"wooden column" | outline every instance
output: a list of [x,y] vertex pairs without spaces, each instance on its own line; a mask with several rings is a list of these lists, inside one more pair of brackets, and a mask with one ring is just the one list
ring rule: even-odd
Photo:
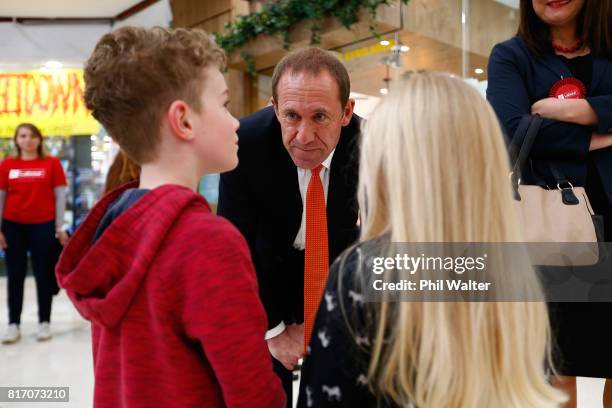
[[[201,28],[210,33],[225,31],[224,25],[235,19],[239,15],[248,14],[251,10],[250,2],[245,0],[172,0],[171,5],[173,13],[173,27]],[[253,95],[255,94],[255,82],[249,74],[240,70],[229,68],[225,74],[225,78],[230,92],[230,113],[239,118],[254,111]]]

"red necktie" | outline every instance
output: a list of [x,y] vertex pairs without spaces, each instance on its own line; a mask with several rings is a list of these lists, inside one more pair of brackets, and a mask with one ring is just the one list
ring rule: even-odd
[[328,238],[325,197],[322,183],[319,174],[323,166],[320,165],[311,170],[311,177],[308,185],[306,197],[306,225],[305,248],[304,295],[304,344],[305,350],[309,343],[313,328],[315,316],[322,296],[328,274],[329,265],[328,256]]

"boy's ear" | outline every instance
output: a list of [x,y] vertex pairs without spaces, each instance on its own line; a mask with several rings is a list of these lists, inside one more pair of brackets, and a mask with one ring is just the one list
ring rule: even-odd
[[193,124],[191,120],[191,111],[188,105],[184,101],[176,100],[169,106],[167,113],[167,118],[170,128],[177,138],[184,140],[191,140],[193,137]]

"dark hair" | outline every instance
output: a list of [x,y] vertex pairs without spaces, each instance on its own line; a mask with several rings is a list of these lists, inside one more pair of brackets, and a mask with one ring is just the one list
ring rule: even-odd
[[43,144],[43,137],[41,132],[38,127],[33,124],[29,123],[21,123],[16,127],[13,139],[17,152],[19,158],[22,153],[20,148],[17,143],[17,137],[20,129],[25,128],[29,129],[35,137],[36,137],[41,141],[37,149],[37,153],[39,158],[43,158],[46,156],[45,151]]
[[335,80],[338,86],[340,103],[344,109],[348,101],[350,92],[350,81],[348,73],[343,63],[330,53],[319,48],[314,47],[310,47],[294,51],[287,55],[276,65],[272,78],[272,92],[274,100],[278,102],[278,98],[277,89],[278,83],[285,72],[298,73],[304,72],[312,74],[316,76],[323,70],[328,71]]
[[[612,58],[612,5],[610,0],[586,0],[577,18],[577,34],[585,40],[594,55]],[[534,10],[532,0],[520,0],[520,22],[517,34],[526,44],[530,51],[539,56],[553,51],[550,38],[550,29],[537,15]]]

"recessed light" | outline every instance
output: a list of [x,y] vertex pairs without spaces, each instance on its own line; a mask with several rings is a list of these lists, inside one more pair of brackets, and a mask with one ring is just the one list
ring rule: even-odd
[[410,47],[406,45],[402,45],[400,49],[402,53],[403,52],[408,52],[410,49]]
[[388,94],[388,89],[386,88],[381,88],[379,92],[384,95]]
[[390,44],[391,43],[387,40],[381,40],[380,43],[380,45],[385,46],[389,46]]
[[484,70],[480,68],[476,68],[474,71],[475,73],[479,75],[484,73]]

